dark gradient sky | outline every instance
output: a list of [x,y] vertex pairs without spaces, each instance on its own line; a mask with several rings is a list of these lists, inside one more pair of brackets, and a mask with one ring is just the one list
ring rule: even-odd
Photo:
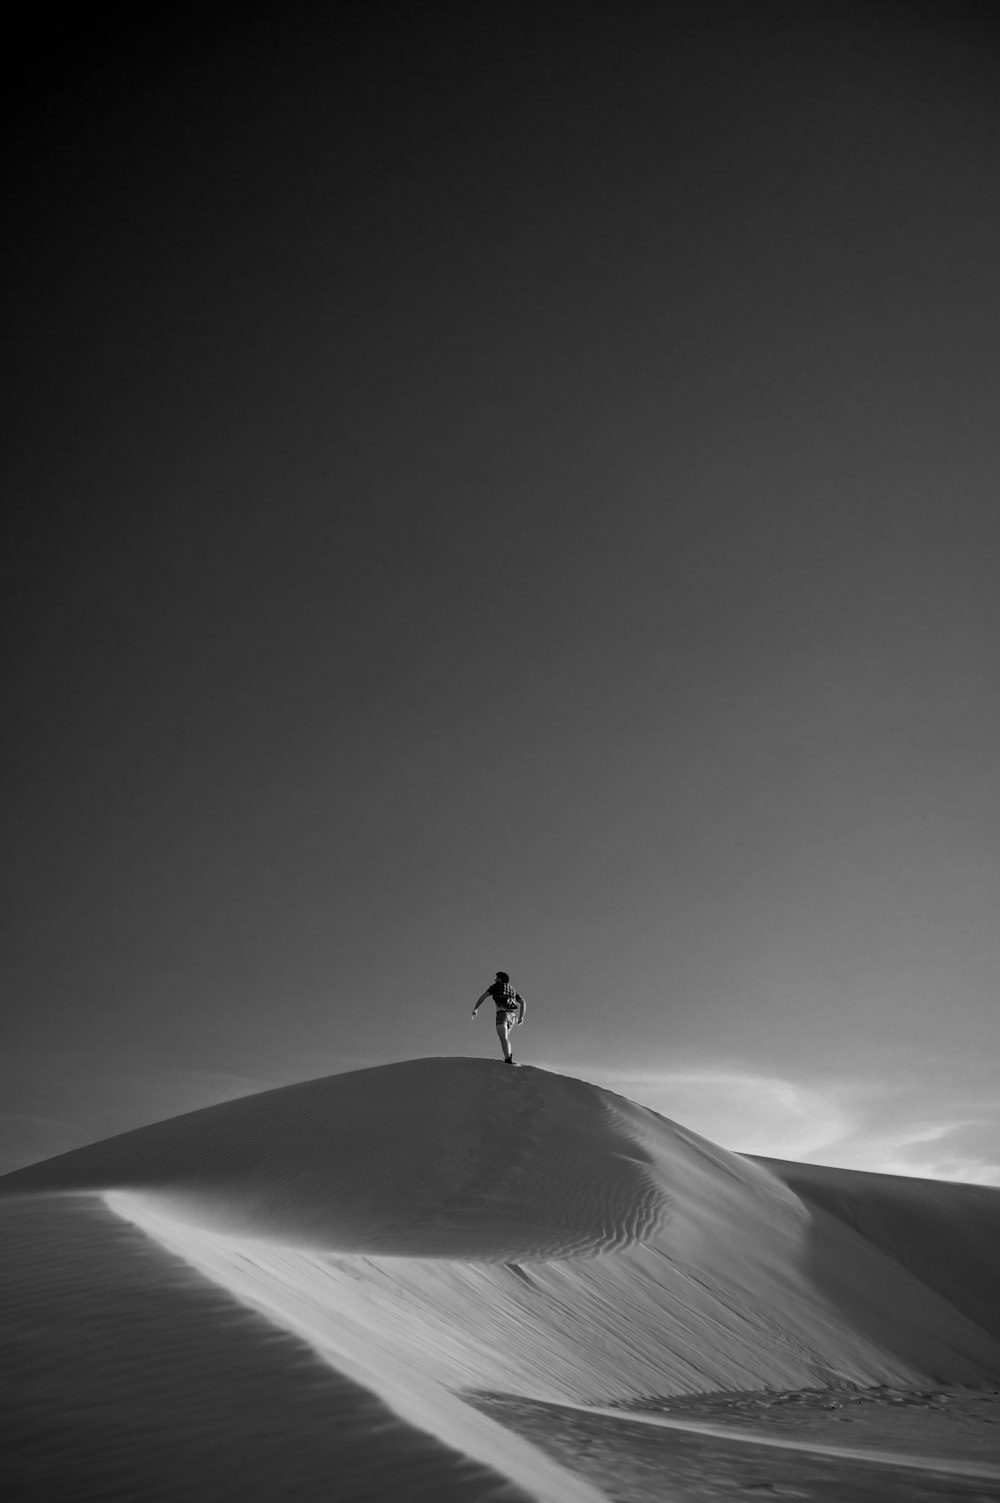
[[[16,153],[5,323],[15,366],[7,412],[4,1075],[10,1164],[247,1088],[415,1054],[496,1052],[491,1024],[468,1024],[469,1003],[502,965],[530,999],[523,1057],[604,1079],[730,1144],[1000,1179],[1000,591],[1000,44],[985,10],[959,5],[357,7],[211,25],[87,18],[75,32],[23,31],[14,48]],[[800,1128],[836,1121],[818,1145]]]

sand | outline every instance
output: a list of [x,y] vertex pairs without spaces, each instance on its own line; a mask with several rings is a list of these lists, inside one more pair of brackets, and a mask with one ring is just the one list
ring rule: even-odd
[[[170,1497],[162,1477],[183,1472],[185,1497],[561,1499],[731,1497],[770,1484],[759,1472],[790,1467],[796,1495],[897,1496],[894,1486],[967,1489],[925,1496],[1000,1497],[1000,1457],[988,1397],[1000,1379],[1000,1191],[741,1158],[610,1092],[550,1072],[470,1059],[424,1059],[303,1083],[202,1110],[63,1155],[0,1179],[9,1307],[4,1314],[14,1385],[19,1496],[90,1497]],[[898,1435],[871,1423],[872,1414],[902,1412],[902,1395],[929,1423]],[[949,1404],[970,1393],[983,1403],[959,1429],[932,1430]],[[869,1460],[825,1456],[834,1423]]]
[[[570,1466],[582,1464],[613,1503],[642,1503],[664,1495],[692,1503],[707,1499],[786,1497],[825,1503],[883,1503],[888,1500],[922,1503],[983,1503],[1000,1498],[1000,1467],[997,1463],[997,1425],[1000,1420],[1000,1397],[995,1393],[900,1393],[887,1400],[879,1394],[825,1392],[700,1396],[642,1413],[547,1404],[506,1396],[478,1396],[482,1409]],[[839,1428],[855,1420],[844,1409],[871,1410],[852,1433]],[[939,1425],[941,1402],[953,1404],[956,1418]],[[796,1411],[791,1423],[770,1416],[785,1404]]]

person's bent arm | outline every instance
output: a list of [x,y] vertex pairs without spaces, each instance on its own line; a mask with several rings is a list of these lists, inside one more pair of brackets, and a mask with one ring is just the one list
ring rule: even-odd
[[478,998],[471,1015],[473,1019],[475,1019],[479,1008],[490,993],[489,988]]
[[522,996],[518,993],[516,995],[519,1011],[516,1026],[521,1026],[525,1015],[526,1005]]

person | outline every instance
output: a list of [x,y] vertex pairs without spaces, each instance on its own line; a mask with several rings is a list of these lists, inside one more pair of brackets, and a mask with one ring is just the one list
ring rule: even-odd
[[488,997],[493,998],[496,1008],[496,1028],[506,1064],[515,1065],[509,1042],[509,1036],[512,1025],[521,1026],[525,1013],[525,1001],[512,985],[509,974],[504,971],[497,971],[495,980],[478,999],[472,1011],[472,1020],[476,1019],[478,1009]]

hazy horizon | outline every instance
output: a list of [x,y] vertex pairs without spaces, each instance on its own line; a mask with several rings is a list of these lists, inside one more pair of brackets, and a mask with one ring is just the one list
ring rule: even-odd
[[254,1088],[411,1056],[499,1053],[490,1018],[467,1015],[498,966],[509,970],[530,1006],[516,1045],[525,1061],[586,1075],[739,1150],[1000,1184],[1000,713],[999,702],[1000,100],[996,25],[975,5],[655,8],[581,4],[573,13],[475,5],[432,20],[381,6],[323,20],[295,11],[227,26],[22,29],[8,323],[17,386],[9,407],[6,588],[4,1167]]

